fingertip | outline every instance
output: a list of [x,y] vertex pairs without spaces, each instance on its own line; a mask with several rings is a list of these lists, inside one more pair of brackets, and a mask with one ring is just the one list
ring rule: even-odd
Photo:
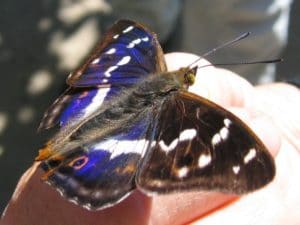
[[157,196],[153,198],[150,224],[159,224],[163,225],[172,224],[189,224],[190,222],[200,218],[214,211],[236,199],[237,197],[236,195],[232,195],[215,192],[196,191],[192,192],[188,192],[176,193],[167,195],[163,195]]

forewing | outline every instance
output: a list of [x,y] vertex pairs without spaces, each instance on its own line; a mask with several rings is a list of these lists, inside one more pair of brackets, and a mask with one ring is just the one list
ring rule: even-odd
[[113,205],[125,198],[135,187],[135,182],[134,180],[137,168],[141,158],[147,148],[149,141],[146,140],[146,136],[149,129],[150,124],[146,117],[143,120],[122,128],[114,134],[100,140],[96,140],[72,150],[70,154],[60,159],[59,157],[43,162],[42,167],[46,172],[46,180],[53,186],[64,196],[71,201],[84,207],[93,210],[105,208]]
[[203,98],[193,94],[185,92],[180,92],[171,96],[163,103],[160,115],[157,120],[154,139],[145,156],[136,178],[137,186],[146,193],[165,193],[182,190],[208,190],[239,194],[249,192],[259,188],[271,181],[275,173],[275,166],[272,158],[263,144],[253,132],[239,119],[231,113],[217,105]]
[[157,73],[166,70],[165,62],[161,48],[155,34],[146,29],[143,25],[127,20],[120,20],[104,35],[103,39],[94,52],[86,61],[85,63],[69,76],[67,82],[70,86],[52,105],[45,113],[38,130],[50,128],[57,124],[61,126],[72,123],[72,125],[80,122],[87,117],[100,108],[104,102],[109,100],[110,98],[119,94],[121,89],[136,84],[140,78],[144,78],[150,74]]
[[114,96],[119,93],[121,89],[120,87],[82,88],[74,88],[70,87],[50,106],[44,114],[43,118],[40,124],[39,129],[40,130],[51,128],[57,124],[61,127],[72,124],[78,123],[83,120],[89,116],[102,106],[103,103],[110,100]]
[[142,25],[132,21],[126,20],[120,20],[108,30],[98,47],[83,65],[70,75],[67,81],[68,85],[79,87],[87,87],[101,85],[131,85],[136,83],[139,79],[148,75],[148,74],[166,71],[166,65],[160,45],[155,34],[150,31]]

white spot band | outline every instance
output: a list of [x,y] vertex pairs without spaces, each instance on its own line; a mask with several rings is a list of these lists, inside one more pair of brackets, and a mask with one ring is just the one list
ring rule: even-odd
[[256,154],[256,150],[253,148],[252,147],[244,158],[244,163],[246,164],[254,158],[255,158]]

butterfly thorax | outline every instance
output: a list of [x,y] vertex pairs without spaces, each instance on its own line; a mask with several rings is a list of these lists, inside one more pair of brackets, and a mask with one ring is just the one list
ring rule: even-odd
[[67,126],[55,135],[45,148],[40,151],[41,154],[46,149],[48,153],[50,147],[50,157],[57,157],[57,153],[65,155],[68,155],[72,149],[79,147],[96,139],[105,139],[118,132],[120,128],[120,124],[124,124],[124,125],[140,121],[142,118],[146,118],[150,111],[160,108],[164,101],[174,93],[180,90],[186,90],[188,86],[194,82],[194,74],[189,68],[183,68],[176,71],[150,75],[147,79],[142,79],[138,84],[131,88],[124,89],[120,95],[110,100],[108,104],[83,121],[79,124]]

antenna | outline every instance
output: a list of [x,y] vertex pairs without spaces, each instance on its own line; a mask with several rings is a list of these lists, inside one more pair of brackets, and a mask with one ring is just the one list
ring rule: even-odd
[[220,63],[204,65],[197,68],[202,68],[210,66],[225,66],[240,65],[244,65],[259,64],[263,64],[276,63],[281,62],[284,60],[280,58],[276,59],[267,60],[257,61],[241,62],[225,63]]
[[204,57],[212,54],[218,50],[233,44],[243,39],[244,39],[250,35],[250,32],[248,32],[241,34],[241,35],[234,39],[224,43],[219,46],[218,46],[207,52],[202,55],[186,67],[189,68],[194,64],[198,62],[200,60],[204,58]]

